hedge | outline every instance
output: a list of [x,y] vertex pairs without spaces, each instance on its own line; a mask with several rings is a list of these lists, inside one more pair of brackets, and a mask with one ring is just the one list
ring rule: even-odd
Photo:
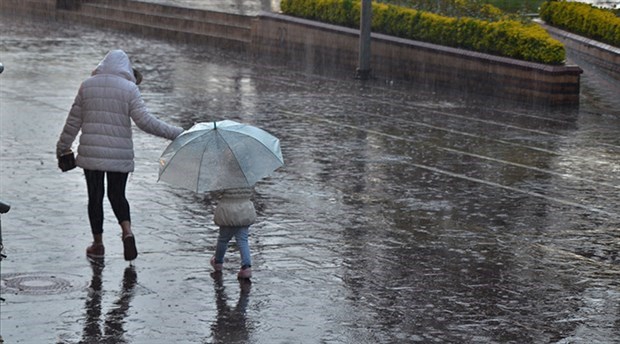
[[[455,18],[388,4],[372,2],[372,31],[399,37],[508,57],[522,60],[556,65],[563,64],[565,59],[565,50],[563,44],[554,39],[540,26],[532,23],[524,23],[514,20],[503,20],[491,22],[467,17]],[[280,6],[283,14],[354,28],[359,28],[361,9],[361,0],[282,0]]]
[[540,17],[548,24],[586,37],[618,47],[620,47],[620,18],[615,15],[613,11],[598,8],[586,3],[559,1],[549,1],[542,4],[540,11]]

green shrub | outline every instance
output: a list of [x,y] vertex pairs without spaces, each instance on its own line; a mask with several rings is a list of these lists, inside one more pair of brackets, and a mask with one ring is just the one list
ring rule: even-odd
[[620,47],[620,20],[613,11],[595,7],[589,4],[575,2],[557,1],[547,1],[541,6],[540,13],[540,17],[548,24],[601,42]]
[[505,12],[514,13],[533,13],[537,12],[539,7],[545,0],[482,0],[499,8]]
[[498,20],[507,15],[501,9],[491,4],[485,3],[491,0],[402,0],[377,0],[377,2],[383,3],[415,9],[420,11],[429,12],[451,17],[469,17],[486,20]]
[[[492,22],[466,17],[455,18],[383,3],[372,3],[372,31],[400,37],[454,47],[547,64],[562,64],[565,59],[564,45],[552,38],[544,29],[537,25],[513,20],[501,20]],[[355,28],[359,27],[360,7],[360,0],[281,0],[281,8],[284,14]]]

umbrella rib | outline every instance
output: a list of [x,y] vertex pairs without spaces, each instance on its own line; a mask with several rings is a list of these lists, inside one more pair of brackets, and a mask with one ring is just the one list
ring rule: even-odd
[[[246,138],[250,140],[254,143],[266,148],[265,151],[266,151],[277,161],[283,165],[284,164],[282,159],[273,151],[271,149],[267,149],[267,147],[263,142],[252,136],[243,136]],[[239,169],[243,175],[245,179],[247,184],[250,185],[250,183],[249,179],[246,174],[241,167],[240,162],[239,164],[239,159],[235,159],[235,161],[239,167]],[[226,138],[222,135],[223,140],[228,144]],[[231,151],[233,155],[235,154],[233,150],[231,148]],[[238,132],[231,131],[231,132],[236,133]]]
[[[205,153],[209,147],[208,148],[208,144],[205,144],[200,159],[200,161],[198,169],[196,184],[196,192],[199,192],[200,180],[200,178],[202,170]],[[217,130],[214,130],[216,137],[220,135],[219,134]]]
[[[168,162],[164,165],[162,169],[159,177],[161,177],[163,174],[171,164],[172,160],[174,160],[176,156],[176,154],[173,154],[170,158]],[[176,150],[177,153],[179,151],[189,144],[200,135],[196,134],[196,137],[189,139],[180,145]],[[191,134],[192,133],[188,133],[187,135]]]
[[230,145],[226,139],[223,135],[219,135],[222,139],[224,141],[231,152],[231,153],[235,158],[234,160],[242,174],[247,184],[250,185],[248,178],[246,174],[241,166],[239,162],[239,160],[235,154],[234,150],[230,149]]
[[[262,141],[251,135],[245,135],[245,137],[252,140],[258,144],[264,147],[269,147]],[[282,163],[283,166],[284,164],[283,158],[282,158],[275,153],[276,152],[270,149],[266,149],[269,153],[271,155],[278,161]],[[243,133],[233,130],[228,130],[228,128],[224,129],[232,133],[237,133],[241,134]],[[271,136],[274,136],[267,132],[264,133]],[[263,130],[259,128],[255,128],[262,131],[264,131]]]
[[[281,161],[280,159],[274,151],[270,149],[264,149],[272,156],[273,156],[276,160]],[[256,142],[256,143],[262,145],[263,147],[267,146],[264,144],[259,140],[253,137],[248,137],[251,139]]]

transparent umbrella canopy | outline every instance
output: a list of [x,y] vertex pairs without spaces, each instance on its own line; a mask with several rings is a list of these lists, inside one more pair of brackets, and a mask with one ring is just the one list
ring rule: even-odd
[[173,185],[199,192],[204,192],[236,188],[250,187],[280,167],[284,165],[279,139],[264,130],[257,127],[228,120],[223,121],[198,123],[180,135],[165,149],[160,158],[159,181],[163,181]]

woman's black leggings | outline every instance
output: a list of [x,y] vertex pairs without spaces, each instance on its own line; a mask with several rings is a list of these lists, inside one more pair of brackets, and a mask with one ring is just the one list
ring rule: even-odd
[[91,229],[92,234],[103,234],[103,222],[104,218],[103,205],[104,191],[105,193],[104,182],[104,175],[107,175],[107,186],[108,188],[107,195],[115,215],[119,223],[126,221],[130,221],[130,207],[125,195],[126,186],[129,173],[96,171],[90,170],[84,170],[87,184],[88,196],[88,212]]

